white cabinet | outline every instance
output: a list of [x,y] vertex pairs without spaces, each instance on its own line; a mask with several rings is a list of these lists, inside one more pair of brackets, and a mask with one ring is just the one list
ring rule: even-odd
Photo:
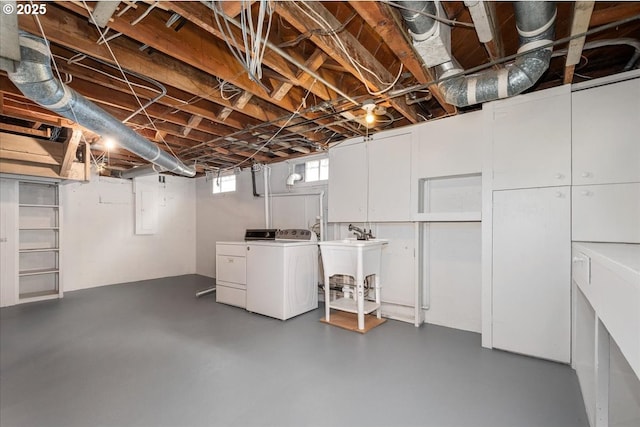
[[570,356],[570,187],[556,187],[500,191],[493,192],[493,254],[492,311],[493,347],[515,352],[567,363]]
[[411,134],[404,134],[380,139],[375,139],[368,143],[368,163],[369,167],[368,178],[368,221],[373,222],[400,221],[409,221],[411,216],[410,210],[411,148]]
[[377,137],[368,142],[350,141],[329,150],[331,172],[329,178],[329,222],[366,222],[409,221],[411,217],[410,207],[411,151],[411,133]]
[[572,240],[577,241],[610,242],[640,243],[640,183],[629,183],[625,184],[614,184],[572,187],[573,196],[572,201]]
[[329,150],[330,174],[329,173],[328,222],[367,222],[367,201],[368,173],[366,145],[360,139],[349,141]]
[[246,242],[220,242],[216,244],[216,302],[219,302],[244,308],[246,308]]
[[577,185],[640,182],[640,78],[575,92],[572,95],[572,138],[573,160],[573,184]]
[[484,106],[488,113],[492,136],[493,164],[493,190],[571,185],[571,95],[569,85],[565,86],[494,102]]

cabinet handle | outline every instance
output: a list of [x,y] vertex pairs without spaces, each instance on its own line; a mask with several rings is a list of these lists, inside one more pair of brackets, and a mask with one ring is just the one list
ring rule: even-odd
[[227,261],[229,263],[233,263],[234,261],[234,259],[232,258],[228,258]]
[[584,178],[591,178],[592,176],[593,175],[589,172],[584,172],[580,175]]
[[588,197],[589,197],[593,195],[593,192],[592,191],[584,190],[582,192],[581,190],[581,195]]
[[564,193],[560,191],[556,191],[556,197],[558,198],[562,198],[564,197]]
[[576,256],[577,257],[573,257],[572,260],[573,263],[581,263],[585,261],[584,259]]
[[564,175],[560,173],[557,173],[554,175],[556,179],[563,179],[564,177]]

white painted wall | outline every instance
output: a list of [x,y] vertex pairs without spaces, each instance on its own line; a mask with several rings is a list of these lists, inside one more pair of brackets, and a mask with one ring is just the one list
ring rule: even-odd
[[[61,240],[61,267],[64,290],[69,291],[111,284],[196,273],[196,247],[194,243],[196,236],[195,186],[193,180],[186,178],[165,176],[165,184],[158,183],[159,194],[158,213],[158,232],[151,235],[134,235],[134,198],[132,181],[127,180],[93,176],[90,183],[69,182],[61,185],[60,192],[63,208]],[[158,180],[156,175],[148,179]]]
[[326,181],[319,183],[306,183],[298,181],[294,186],[286,186],[286,179],[294,169],[294,165],[308,161],[327,157],[327,153],[316,156],[311,156],[269,165],[270,171],[270,188],[271,194],[286,194],[290,196],[271,197],[271,211],[272,227],[277,228],[302,228],[309,229],[318,222],[320,204],[319,195],[302,196],[295,195],[303,193],[316,193],[325,192],[323,197],[324,217],[327,215],[328,185]]
[[479,222],[442,222],[425,225],[424,272],[424,294],[423,303],[428,303],[429,309],[424,310],[425,322],[476,332],[481,332],[481,227]]
[[[264,228],[264,199],[253,196],[250,170],[245,170],[236,176],[236,192],[213,194],[212,189],[213,184],[211,180],[204,177],[195,179],[195,192],[196,196],[195,211],[195,226],[197,231],[195,240],[196,270],[197,274],[215,278],[215,244],[219,241],[239,241],[244,239],[244,233],[247,228]],[[258,192],[262,195],[262,179],[258,185]]]

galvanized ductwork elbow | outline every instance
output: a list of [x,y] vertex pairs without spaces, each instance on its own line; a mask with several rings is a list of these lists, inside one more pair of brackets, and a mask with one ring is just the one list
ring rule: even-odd
[[120,146],[165,170],[184,176],[191,177],[195,176],[195,170],[186,166],[179,160],[164,152],[155,144],[145,139],[111,115],[72,89],[55,79],[50,66],[50,55],[45,40],[28,33],[21,32],[20,36],[21,54],[21,60],[15,72],[8,72],[9,78],[25,96],[42,106],[68,119],[73,121],[103,137],[110,137],[116,140]]
[[417,41],[421,41],[426,39],[431,36],[435,28],[435,20],[431,16],[437,16],[437,9],[434,1],[418,1],[407,0],[403,1],[397,1],[393,3],[398,6],[401,14],[408,28],[413,39]]
[[551,58],[552,50],[551,46],[540,49],[541,46],[549,45],[553,41],[556,12],[555,3],[542,1],[533,2],[523,1],[514,3],[516,23],[520,39],[519,57],[511,64],[500,70],[488,70],[474,76],[460,76],[449,78],[463,71],[454,60],[437,67],[438,79],[444,79],[438,85],[448,103],[461,107],[513,96],[521,93],[534,85],[547,69]]

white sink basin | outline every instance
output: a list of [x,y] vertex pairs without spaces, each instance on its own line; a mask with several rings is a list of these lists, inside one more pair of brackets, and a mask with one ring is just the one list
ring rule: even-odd
[[[341,239],[343,240],[325,241],[319,242],[323,264],[325,289],[325,320],[330,321],[330,308],[357,313],[358,323],[358,329],[364,329],[364,315],[376,310],[378,319],[380,316],[380,270],[382,249],[389,241],[382,239],[359,240],[355,239]],[[353,299],[347,298],[342,298],[332,301],[330,299],[329,277],[337,274],[352,276],[355,280],[356,288]],[[364,279],[370,275],[375,275],[375,283],[374,287],[375,301],[364,301]]]
[[376,239],[362,240],[358,240],[354,238],[347,238],[347,239],[328,241],[319,242],[320,247],[327,246],[340,246],[347,247],[351,246],[362,247],[381,246],[388,243],[388,241],[384,239]]

